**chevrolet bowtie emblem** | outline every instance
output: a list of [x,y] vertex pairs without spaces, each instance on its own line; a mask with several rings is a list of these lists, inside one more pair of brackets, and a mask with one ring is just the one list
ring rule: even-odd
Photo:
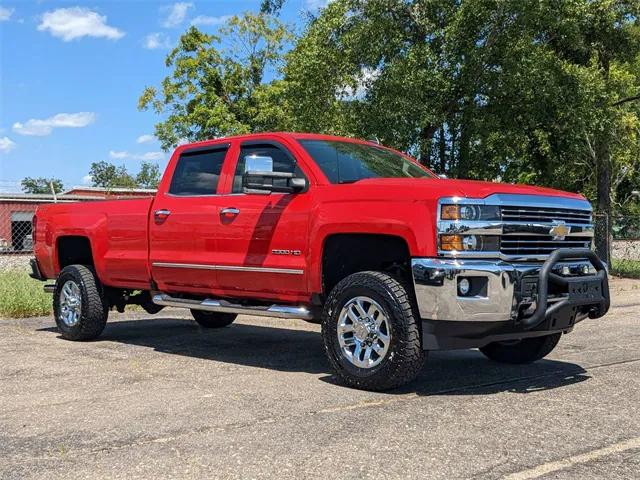
[[554,226],[549,230],[549,234],[554,238],[552,239],[560,241],[564,240],[566,236],[570,234],[571,230],[571,227],[566,225],[564,221],[560,221],[558,222],[554,222]]

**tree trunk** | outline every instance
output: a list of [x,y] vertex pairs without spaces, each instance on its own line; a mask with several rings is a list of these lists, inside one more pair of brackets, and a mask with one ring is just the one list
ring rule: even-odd
[[612,226],[611,177],[611,167],[609,143],[609,139],[605,132],[601,132],[595,140],[596,170],[597,192],[595,224],[596,228],[595,246],[597,255],[610,266],[610,242]]
[[470,161],[469,156],[469,146],[470,140],[469,129],[467,123],[466,115],[463,113],[461,124],[461,131],[459,143],[459,155],[457,173],[457,178],[468,178],[469,174],[469,166]]
[[431,169],[431,150],[433,137],[437,128],[436,126],[432,125],[427,125],[421,129],[420,136],[420,163]]
[[[613,220],[611,215],[612,213],[611,190],[612,183],[611,172],[611,160],[610,143],[612,136],[608,128],[604,128],[600,132],[596,133],[594,149],[595,153],[597,191],[596,210],[598,217],[596,217],[596,236],[595,241],[596,253],[601,259],[609,265],[611,265],[610,248],[610,244]],[[599,51],[599,66],[604,79],[608,84],[610,69],[610,59],[607,51]]]
[[438,174],[446,174],[446,144],[445,131],[444,124],[440,127],[439,136],[439,165],[440,165]]

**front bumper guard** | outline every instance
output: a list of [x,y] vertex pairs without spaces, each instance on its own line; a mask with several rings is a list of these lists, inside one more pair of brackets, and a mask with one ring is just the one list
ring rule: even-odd
[[[553,252],[544,263],[511,263],[499,260],[428,258],[413,258],[412,264],[415,292],[420,316],[424,319],[433,321],[517,324],[521,330],[534,329],[544,321],[560,313],[564,316],[573,309],[580,312],[574,316],[597,318],[603,316],[609,308],[610,304],[606,268],[599,258],[590,249],[560,249]],[[458,292],[459,278],[478,279],[485,284],[484,288],[470,296],[461,296]],[[562,271],[569,272],[569,276],[560,276]],[[590,274],[583,273],[586,268]]]
[[[593,251],[586,249],[558,249],[553,252],[542,266],[538,279],[536,297],[536,308],[532,315],[523,318],[519,321],[525,330],[533,329],[547,319],[551,318],[564,309],[586,306],[591,306],[587,315],[591,318],[599,318],[606,314],[610,306],[610,299],[607,272],[604,264]],[[577,259],[587,259],[596,270],[595,275],[572,277],[563,277],[553,272],[554,265],[563,260],[575,260]],[[550,283],[566,291],[559,300],[549,306],[549,291]]]

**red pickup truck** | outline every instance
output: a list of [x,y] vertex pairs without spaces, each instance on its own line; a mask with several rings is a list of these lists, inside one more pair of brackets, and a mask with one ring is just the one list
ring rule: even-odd
[[408,382],[418,374],[430,349],[478,348],[493,361],[524,364],[543,358],[581,319],[603,317],[610,305],[605,266],[591,250],[593,231],[591,206],[581,195],[537,187],[440,178],[406,155],[371,142],[313,134],[269,133],[218,139],[177,147],[154,197],[39,207],[34,219],[35,258],[32,262],[33,278],[57,280],[44,288],[54,294],[54,317],[64,339],[91,340],[103,331],[110,308],[122,311],[127,304],[138,304],[151,314],[166,306],[188,308],[201,326],[214,329],[232,324],[237,314],[303,319],[322,323],[322,338],[332,368],[345,384],[358,388],[382,391]]

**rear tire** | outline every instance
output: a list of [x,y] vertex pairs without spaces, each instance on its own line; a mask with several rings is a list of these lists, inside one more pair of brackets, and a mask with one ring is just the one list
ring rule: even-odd
[[192,309],[191,312],[194,319],[198,324],[204,328],[222,328],[228,326],[236,319],[237,315],[230,313],[210,312]]
[[414,315],[415,310],[412,298],[400,282],[385,273],[369,271],[353,274],[340,281],[331,292],[324,307],[322,325],[322,335],[327,356],[335,373],[344,384],[354,388],[372,391],[388,390],[411,382],[421,372],[427,354],[422,348],[418,323]]
[[493,342],[479,349],[488,358],[497,362],[512,364],[525,364],[534,362],[543,358],[549,354],[555,348],[559,341],[562,334],[557,333],[545,336],[522,339],[514,343],[510,342],[509,343]]
[[55,320],[62,337],[67,340],[80,341],[95,339],[101,334],[105,327],[109,308],[102,287],[93,270],[83,265],[70,265],[63,269],[57,279],[53,299],[53,307]]

